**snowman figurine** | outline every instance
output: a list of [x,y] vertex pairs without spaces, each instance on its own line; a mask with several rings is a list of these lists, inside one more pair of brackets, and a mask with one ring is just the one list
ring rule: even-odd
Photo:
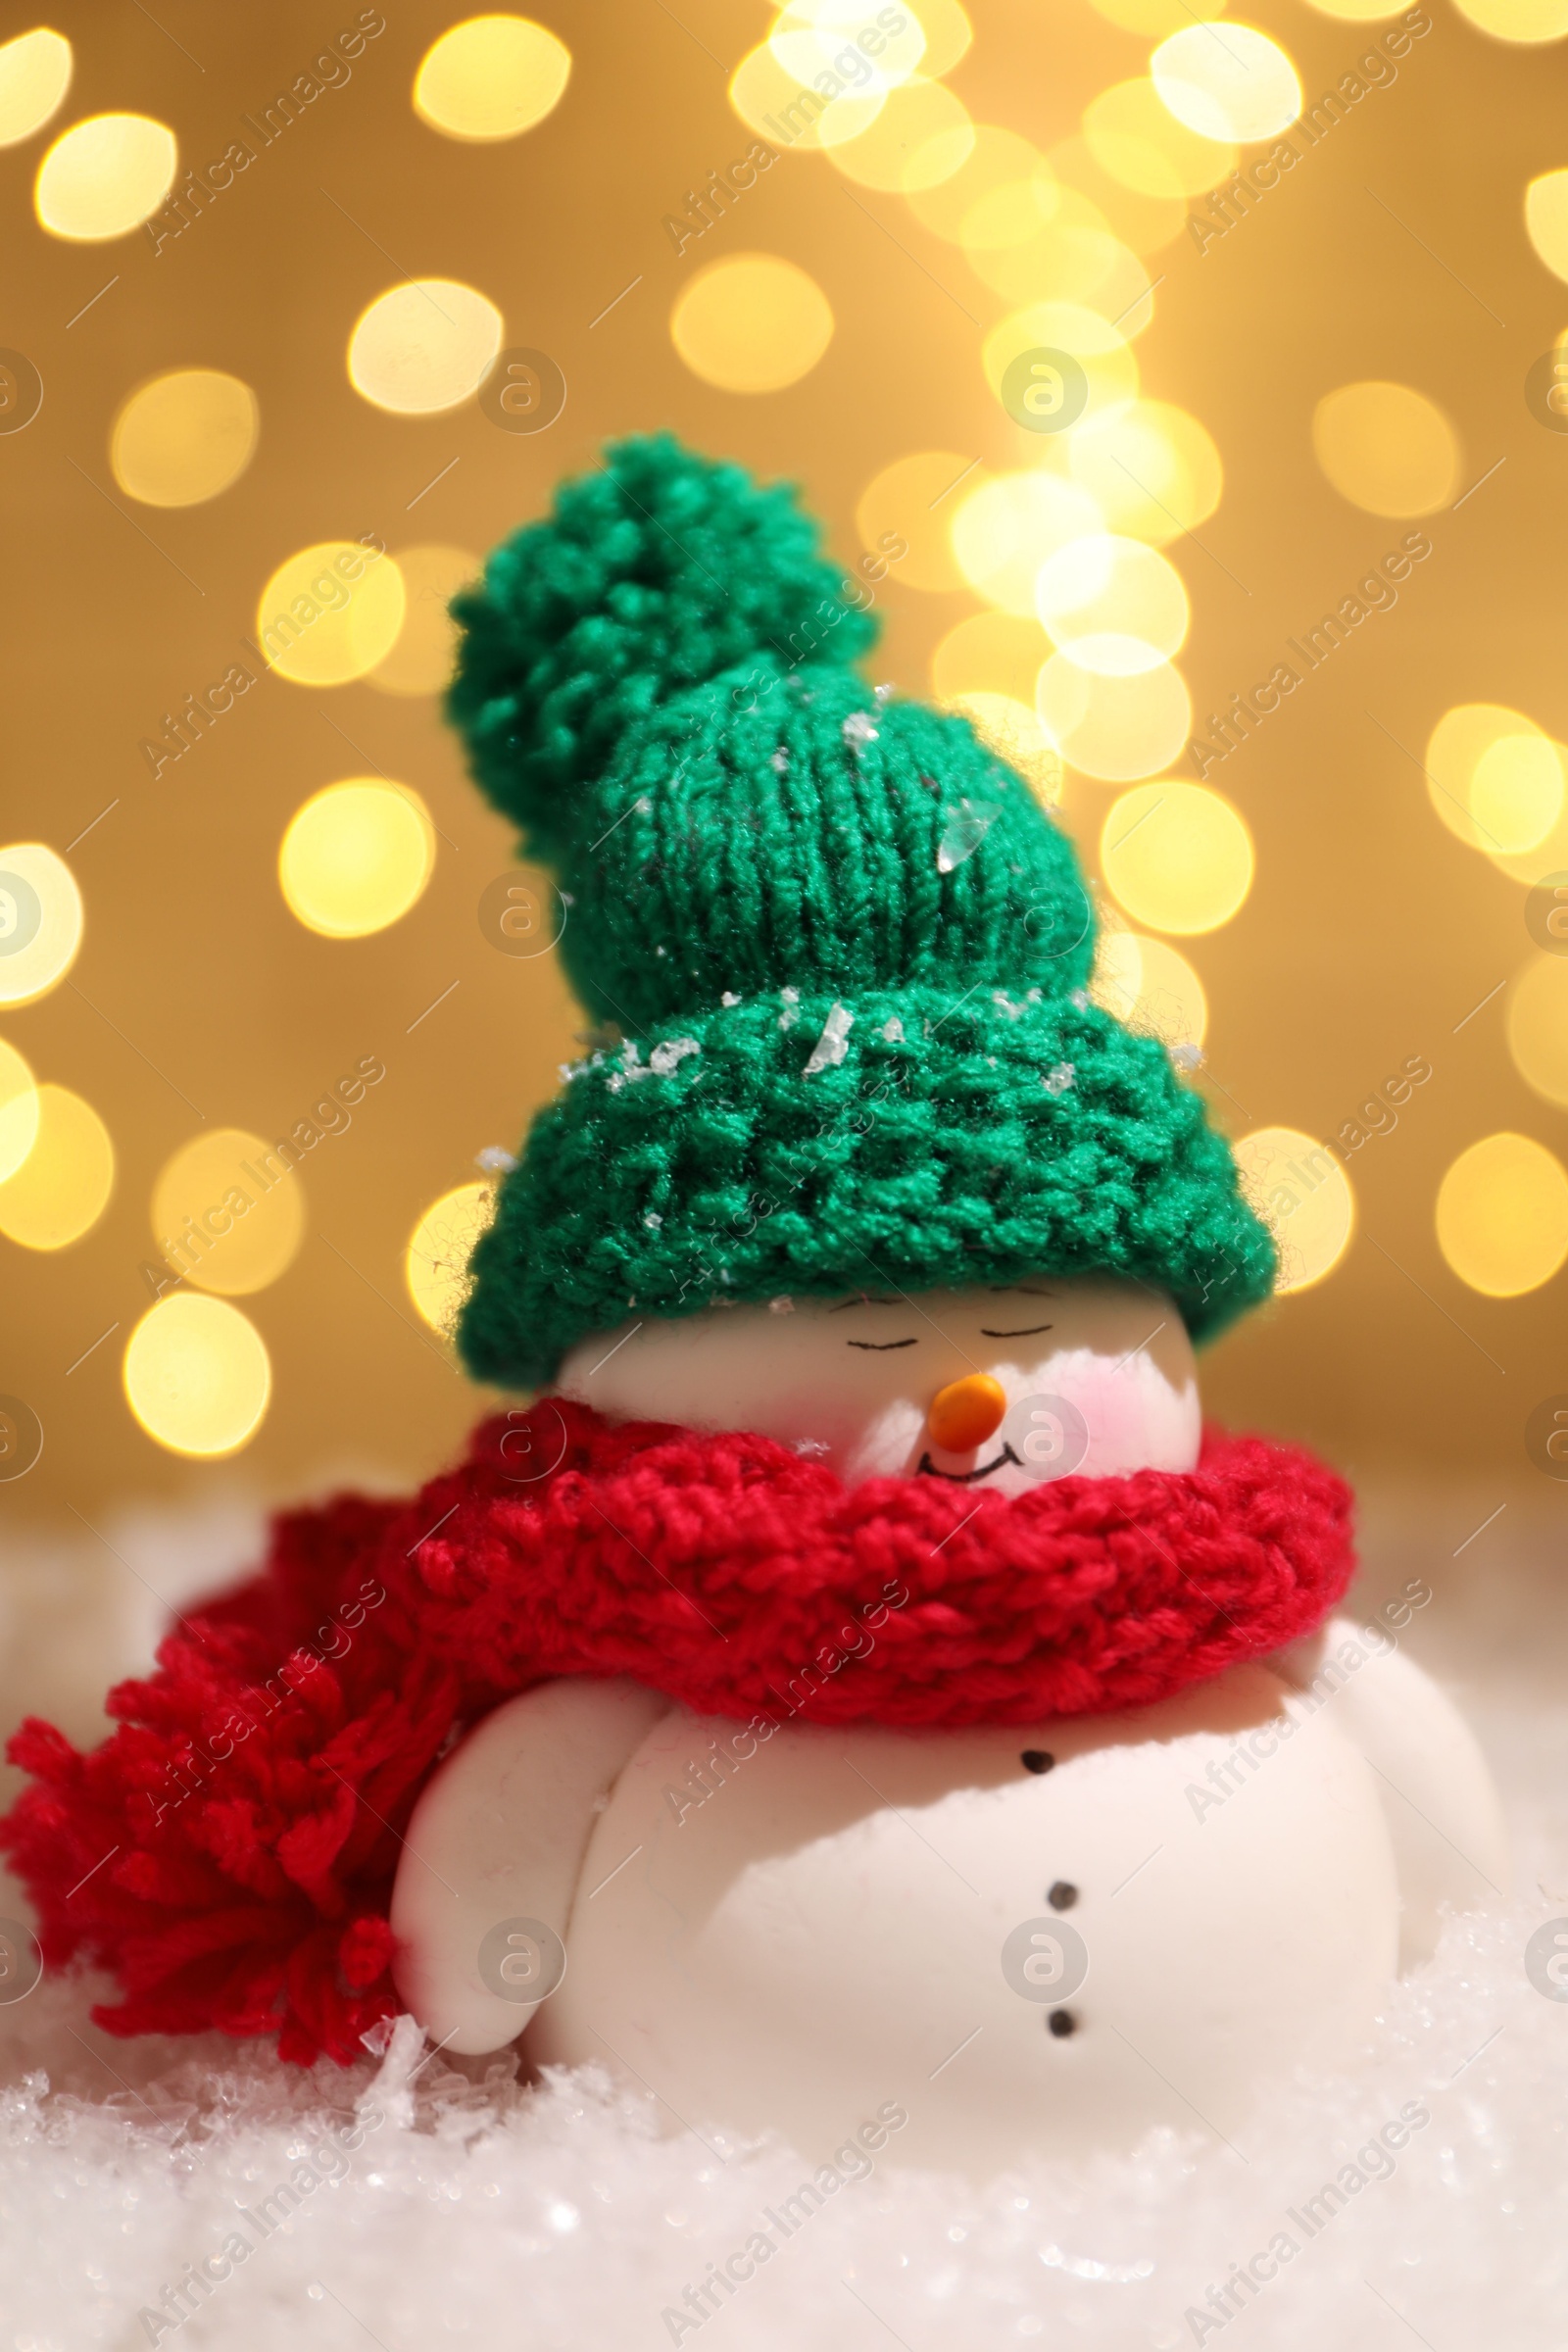
[[[515,2040],[535,2063],[597,2064],[656,2096],[668,2125],[779,2132],[812,2156],[897,2112],[899,2159],[990,2173],[1026,2155],[1129,2145],[1156,2123],[1235,2136],[1262,2087],[1304,2058],[1344,2056],[1396,1973],[1431,1953],[1443,1913],[1506,1887],[1506,1843],[1485,1764],[1454,1709],[1396,1646],[1421,1587],[1368,1630],[1326,1618],[1350,1570],[1348,1549],[1316,1587],[1288,1574],[1306,1506],[1255,1440],[1244,1528],[1202,1432],[1194,1350],[1271,1290],[1274,1253],[1188,1075],[1090,998],[1094,915],[1069,844],[1027,787],[959,718],[868,688],[851,664],[872,640],[867,589],[829,566],[792,497],[659,439],[623,444],[499,551],[457,609],[465,635],[451,703],[480,782],[560,879],[563,963],[598,1025],[501,1188],[458,1334],[475,1375],[546,1398],[525,1415],[541,1453],[565,1399],[607,1432],[685,1432],[691,1460],[746,1432],[807,1465],[844,1527],[874,1496],[876,1521],[945,1529],[879,1582],[869,1534],[835,1643],[792,1656],[773,1590],[756,1584],[772,1701],[701,1712],[661,1688],[661,1665],[543,1679],[464,1727],[414,1808],[390,1904],[398,1994],[435,2042],[474,2055]],[[1094,1642],[1065,1683],[1022,1676],[1041,1640],[1023,1602],[1044,1575],[1094,1584]],[[1223,1549],[1242,1566],[1175,1665],[1129,1687],[1101,1666],[1156,1640]],[[1160,1588],[1118,1567],[1118,1529],[1175,1509],[1179,1536],[1155,1540]],[[635,1539],[650,1578],[677,1582],[692,1495],[670,1480],[667,1559]],[[741,1566],[758,1557],[755,1497],[733,1527]],[[744,1615],[713,1637],[737,1667],[749,1641]],[[981,1563],[960,1593],[939,1582],[958,1556]]]

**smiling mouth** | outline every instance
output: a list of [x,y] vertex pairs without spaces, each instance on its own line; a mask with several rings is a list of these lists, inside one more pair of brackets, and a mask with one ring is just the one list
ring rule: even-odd
[[1022,1467],[1020,1460],[1009,1444],[1004,1444],[1001,1452],[990,1462],[964,1472],[956,1472],[938,1469],[933,1463],[929,1452],[923,1453],[918,1464],[916,1475],[930,1475],[956,1483],[971,1483],[984,1479],[1007,1463]]

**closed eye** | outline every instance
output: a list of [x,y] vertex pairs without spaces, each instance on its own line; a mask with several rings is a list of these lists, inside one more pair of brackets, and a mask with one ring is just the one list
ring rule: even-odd
[[916,1338],[911,1337],[888,1343],[873,1343],[858,1340],[852,1340],[847,1343],[849,1347],[870,1351],[885,1351],[902,1348],[917,1344]]
[[1038,1335],[1050,1331],[1054,1326],[1050,1323],[1017,1331],[998,1331],[981,1327],[981,1336],[997,1339],[1006,1339]]

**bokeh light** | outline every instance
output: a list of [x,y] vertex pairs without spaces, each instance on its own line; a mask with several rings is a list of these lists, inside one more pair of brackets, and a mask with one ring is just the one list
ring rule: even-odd
[[1188,24],[1161,43],[1151,59],[1151,77],[1164,105],[1182,125],[1214,142],[1253,143],[1274,137],[1299,115],[1301,87],[1290,58],[1275,42],[1250,25],[1229,22],[1222,26]]
[[40,1121],[39,1094],[30,1067],[23,1055],[6,1041],[0,1039],[0,1184],[13,1176],[25,1160],[37,1137]]
[[907,80],[924,60],[926,33],[913,6],[898,8],[894,27],[885,19],[869,21],[861,0],[788,0],[776,18],[767,44],[784,72],[798,87],[818,87],[819,77],[844,81],[851,91],[887,91]]
[[426,416],[446,412],[474,397],[501,350],[505,324],[500,311],[484,295],[466,283],[442,277],[406,281],[387,290],[368,305],[355,323],[348,349],[348,374],[356,390],[371,404],[394,414]]
[[959,493],[953,502],[950,528],[953,553],[962,578],[987,601],[1014,614],[1036,618],[1035,584],[1041,565],[1061,547],[1101,528],[1101,514],[1088,493],[1058,475],[1042,470],[1019,470],[997,475]]
[[971,615],[956,624],[940,641],[931,660],[931,684],[936,699],[945,705],[964,695],[985,694],[1009,698],[1032,709],[1038,672],[1051,651],[1050,643],[1035,619],[999,611],[989,611]]
[[1525,220],[1530,241],[1542,263],[1558,277],[1568,281],[1568,169],[1558,169],[1536,177],[1527,186],[1525,198]]
[[[1499,819],[1530,829],[1532,811],[1543,811],[1542,782],[1545,771],[1530,745],[1546,742],[1541,729],[1526,714],[1507,706],[1478,703],[1454,706],[1443,713],[1429,737],[1424,763],[1429,799],[1445,825],[1469,846],[1494,854],[1509,854],[1510,843],[1490,827]],[[1485,809],[1479,808],[1472,798],[1482,761],[1489,761]]]
[[183,507],[207,501],[229,487],[244,471],[254,455],[259,433],[259,409],[255,393],[240,379],[220,370],[193,368],[169,371],[140,386],[120,408],[111,435],[111,467],[121,488],[143,503],[161,507]]
[[828,159],[846,177],[860,185],[886,192],[903,192],[934,186],[960,170],[974,146],[974,129],[963,103],[942,83],[916,75],[890,92],[874,120],[847,140],[831,139],[823,142]]
[[670,332],[676,351],[689,368],[703,380],[730,393],[759,394],[784,389],[808,373],[826,351],[834,329],[833,312],[815,280],[797,265],[773,254],[746,253],[717,260],[697,272],[677,298],[670,317]]
[[1141,330],[1152,316],[1150,273],[1136,254],[1120,242],[1098,206],[1081,191],[1038,174],[993,189],[970,209],[960,239],[969,266],[984,284],[1010,299],[1027,303],[1048,295],[1054,300],[1092,306],[1119,321],[1124,336]]
[[967,53],[973,41],[972,24],[959,0],[917,0],[916,12],[924,35],[925,47],[920,60],[921,73],[931,77],[947,74]]
[[1181,576],[1164,557],[1136,539],[1101,532],[1069,543],[1043,564],[1036,581],[1037,612],[1053,642],[1081,667],[1109,676],[1126,676],[1153,668],[1179,651],[1187,632],[1191,610]]
[[1469,793],[1469,812],[1485,846],[1502,855],[1518,855],[1536,848],[1551,833],[1565,806],[1563,769],[1558,745],[1544,737],[1515,735],[1489,746],[1476,762]]
[[470,142],[492,142],[517,136],[547,117],[564,94],[571,69],[570,52],[553,31],[527,18],[490,13],[453,25],[430,45],[418,67],[414,83],[414,107],[423,121],[448,137]]
[[70,867],[54,851],[39,843],[19,843],[0,848],[0,1004],[19,1006],[46,994],[68,973],[79,948],[84,927],[81,896]]
[[65,98],[72,78],[73,55],[70,41],[52,28],[37,27],[0,44],[0,149],[17,144],[33,135],[49,122]]
[[1568,1107],[1568,957],[1547,953],[1537,957],[1519,974],[1510,993],[1506,1016],[1506,1034],[1510,1054],[1521,1076],[1536,1093],[1559,1107]]
[[1162,198],[1190,197],[1207,192],[1235,171],[1238,159],[1234,145],[1202,136],[1175,120],[1150,78],[1123,81],[1098,95],[1083,112],[1083,134],[1096,159],[1110,176],[1140,193]]
[[1325,1145],[1294,1127],[1274,1126],[1251,1131],[1233,1146],[1245,1194],[1272,1231],[1278,1254],[1275,1294],[1287,1295],[1309,1288],[1324,1279],[1342,1259],[1353,1234],[1354,1198],[1343,1165]]
[[1532,45],[1557,41],[1568,32],[1568,0],[1454,0],[1459,12],[1481,30],[1503,42]]
[[30,1150],[14,1174],[0,1185],[0,1234],[28,1249],[45,1252],[60,1250],[82,1238],[98,1220],[111,1199],[115,1178],[115,1154],[107,1127],[88,1103],[69,1089],[47,1082],[37,1088],[37,1131]]
[[1444,1256],[1452,1271],[1471,1288],[1489,1297],[1512,1298],[1536,1289],[1552,1277],[1568,1255],[1568,1176],[1553,1153],[1532,1139],[1514,1132],[1501,1132],[1473,1144],[1453,1161],[1441,1182],[1436,1208],[1437,1237]]
[[1108,675],[1084,669],[1071,656],[1057,652],[1041,667],[1035,705],[1046,730],[1072,768],[1102,783],[1126,783],[1157,773],[1175,758],[1191,733],[1192,702],[1179,673],[1165,662],[1131,675]]
[[946,707],[967,717],[978,738],[1022,776],[1043,807],[1054,808],[1060,803],[1064,782],[1064,761],[1035,711],[1022,702],[1005,695],[982,692],[961,693],[949,699]]
[[1429,514],[1450,503],[1458,487],[1461,456],[1456,430],[1436,404],[1411,386],[1373,379],[1345,385],[1319,399],[1312,419],[1312,448],[1324,475],[1345,499],[1370,513],[1386,517],[1410,517]]
[[1101,835],[1101,869],[1107,887],[1128,916],[1154,929],[1186,935],[1211,931],[1233,917],[1247,897],[1253,875],[1253,853],[1250,832],[1237,810],[1210,786],[1164,780],[1142,785],[1119,796],[1105,818]]
[[124,1394],[136,1420],[154,1441],[172,1452],[194,1458],[214,1458],[235,1453],[253,1438],[266,1413],[271,1390],[270,1366],[264,1341],[243,1311],[220,1298],[194,1292],[174,1292],[160,1299],[136,1324],[125,1348],[122,1370]]
[[982,368],[1000,400],[1007,369],[1023,353],[1040,350],[1065,354],[1081,368],[1085,380],[1083,409],[1073,433],[1103,416],[1128,409],[1137,399],[1140,387],[1138,363],[1126,337],[1136,329],[1136,321],[1124,321],[1119,328],[1096,311],[1077,303],[1049,301],[1010,315],[990,331],[982,348]]
[[232,1127],[200,1132],[172,1155],[159,1175],[152,1197],[151,1217],[154,1240],[172,1273],[183,1276],[202,1290],[227,1297],[248,1295],[268,1287],[287,1269],[302,1244],[306,1223],[305,1197],[292,1152],[281,1152],[258,1136]]
[[368,675],[368,684],[387,694],[408,697],[443,692],[452,675],[458,635],[448,608],[452,597],[461,586],[478,578],[483,560],[463,549],[435,543],[397,550],[395,561],[404,584],[406,604],[403,622],[389,653]]
[[957,169],[923,187],[909,187],[906,192],[911,212],[922,226],[952,243],[962,243],[985,219],[983,209],[996,190],[1019,191],[1038,178],[1044,190],[1038,218],[1048,218],[1054,178],[1039,149],[1022,134],[994,124],[971,125]]
[[964,584],[951,542],[949,495],[961,483],[974,484],[973,458],[949,450],[912,453],[884,467],[863,490],[856,508],[856,522],[862,546],[874,555],[887,535],[896,533],[908,547],[896,567],[900,585],[932,592],[948,592]]
[[424,1211],[411,1237],[406,1253],[405,1272],[410,1297],[422,1319],[445,1338],[451,1336],[470,1287],[466,1264],[477,1240],[491,1221],[496,1200],[490,1184],[470,1182],[447,1192]]
[[823,149],[832,140],[853,138],[874,122],[886,99],[886,86],[869,81],[858,91],[848,85],[831,97],[787,67],[766,39],[741,58],[729,81],[729,101],[741,121],[760,137],[791,153]]
[[422,799],[409,788],[369,776],[332,784],[317,792],[296,811],[283,836],[278,862],[279,881],[288,907],[307,928],[331,938],[359,938],[382,930],[402,917],[419,900],[435,862],[435,834]]
[[1184,410],[1164,402],[1143,399],[1075,429],[1070,439],[1070,473],[1095,497],[1108,527],[1159,547],[1196,527],[1216,510],[1222,493],[1223,471],[1218,450],[1203,426]]
[[292,682],[317,687],[334,686],[361,677],[387,658],[399,636],[407,611],[406,589],[397,563],[361,542],[330,541],[313,545],[288,558],[269,578],[258,605],[256,636],[268,664]]
[[1190,962],[1166,940],[1105,925],[1102,928],[1091,991],[1094,1000],[1138,1033],[1157,1036],[1169,1051],[1194,1063],[1207,1032],[1207,1000],[1202,984]]
[[125,235],[141,225],[162,205],[177,173],[177,149],[173,133],[164,124],[140,114],[117,113],[90,117],[71,126],[49,147],[38,168],[33,198],[39,223],[52,234],[73,242],[102,242]]
[[1135,191],[1107,173],[1081,134],[1051,147],[1045,161],[1061,184],[1077,189],[1094,203],[1115,234],[1138,255],[1147,257],[1169,245],[1183,230],[1189,210],[1185,199],[1174,195],[1157,195]]

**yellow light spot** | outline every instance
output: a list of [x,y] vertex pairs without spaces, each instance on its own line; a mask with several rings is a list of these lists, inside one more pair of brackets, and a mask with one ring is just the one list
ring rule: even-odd
[[398,415],[429,415],[445,412],[473,397],[499,355],[504,331],[503,315],[485,296],[465,283],[442,277],[402,282],[376,298],[362,314],[353,330],[348,348],[348,374],[356,390],[371,404]]
[[[151,1207],[153,1238],[172,1274],[183,1275],[202,1290],[232,1298],[260,1291],[281,1276],[295,1257],[305,1233],[306,1209],[301,1180],[295,1170],[299,1146],[268,1146],[260,1137],[238,1129],[224,1128],[199,1134],[169,1158],[156,1183]],[[333,1099],[334,1124],[344,1115]]]
[[1054,178],[1039,150],[1021,134],[990,124],[974,125],[958,168],[936,183],[906,191],[910,210],[923,226],[950,242],[960,243],[973,214],[996,189],[1026,184],[1037,177],[1043,184],[1039,218],[1049,218]]
[[1042,298],[1098,307],[1103,315],[1117,317],[1123,336],[1142,330],[1152,315],[1149,273],[1136,255],[1119,241],[1097,205],[1075,188],[1038,177],[994,189],[967,217],[961,241],[972,270],[990,288],[1019,302]]
[[1101,866],[1107,887],[1128,915],[1157,930],[1187,935],[1211,931],[1229,920],[1244,903],[1253,876],[1253,848],[1246,823],[1230,803],[1208,786],[1166,780],[1142,785],[1120,796],[1105,818],[1101,837]]
[[809,83],[803,84],[781,62],[766,40],[743,56],[728,84],[730,103],[742,122],[759,136],[789,151],[821,150],[832,137],[854,136],[873,122],[885,100],[886,91],[878,86],[859,96],[842,94],[833,98]]
[[903,193],[935,185],[956,173],[974,147],[974,129],[963,103],[941,83],[916,76],[890,92],[874,120],[857,130],[852,139],[824,139],[827,157],[845,176],[858,184],[884,191]]
[[435,864],[435,837],[425,805],[412,789],[374,778],[357,778],[327,786],[307,800],[292,818],[281,842],[278,866],[281,889],[292,913],[308,928],[332,938],[359,938],[382,930],[405,915],[422,894]]
[[1461,14],[1483,31],[1499,40],[1516,44],[1533,45],[1556,41],[1568,32],[1568,4],[1563,0],[1455,0]]
[[69,1089],[47,1082],[37,1088],[37,1131],[31,1148],[16,1172],[0,1185],[0,1232],[24,1247],[42,1251],[60,1250],[81,1238],[96,1223],[110,1200],[115,1178],[115,1155],[108,1131],[92,1107]]
[[941,640],[931,660],[931,683],[938,701],[949,704],[961,695],[983,694],[1006,697],[1032,708],[1038,672],[1051,648],[1036,620],[995,611],[974,614],[959,622]]
[[1272,1232],[1278,1254],[1275,1294],[1286,1295],[1309,1288],[1326,1277],[1343,1257],[1353,1232],[1354,1200],[1345,1169],[1327,1147],[1303,1132],[1286,1127],[1265,1127],[1243,1137],[1233,1148],[1244,1192]]
[[868,19],[862,0],[790,0],[776,19],[767,44],[786,74],[799,87],[820,88],[822,82],[837,83],[851,98],[889,90],[909,78],[923,59],[926,44],[925,31],[912,7],[899,9],[899,28],[890,31]]
[[1510,1054],[1521,1076],[1544,1100],[1568,1108],[1568,957],[1548,954],[1536,957],[1517,977],[1508,1001],[1506,1031]]
[[1126,676],[1153,668],[1174,655],[1185,641],[1191,611],[1181,577],[1166,558],[1135,539],[1100,532],[1072,542],[1048,559],[1036,578],[1038,615],[1055,645],[1081,667],[1109,676]]
[[1061,757],[1034,710],[1009,696],[974,691],[952,697],[946,707],[967,716],[978,738],[1022,776],[1042,806],[1054,809],[1061,800],[1065,773]]
[[1488,815],[1494,822],[1501,812],[1496,805],[1511,776],[1522,773],[1528,787],[1530,767],[1520,767],[1523,747],[1532,740],[1544,741],[1542,730],[1523,712],[1502,705],[1465,704],[1448,709],[1438,721],[1429,740],[1424,763],[1429,797],[1441,820],[1467,845],[1492,854],[1509,854],[1504,839],[1478,824],[1472,795],[1482,761],[1496,751],[1504,755],[1489,767]]
[[72,78],[73,55],[70,41],[53,29],[39,27],[0,44],[0,149],[20,143],[43,127],[54,115],[66,95]]
[[1564,781],[1564,800],[1558,818],[1541,838],[1525,851],[1510,853],[1494,847],[1484,840],[1475,843],[1498,869],[1528,887],[1568,870],[1568,747],[1556,741],[1551,748]]
[[1530,1138],[1506,1130],[1483,1139],[1456,1157],[1442,1180],[1436,1206],[1437,1238],[1446,1263],[1469,1287],[1489,1297],[1510,1298],[1535,1290],[1555,1274],[1568,1254],[1568,1175],[1552,1152]]
[[1224,478],[1219,452],[1201,424],[1184,410],[1162,402],[1140,399],[1072,432],[1069,453],[1070,473],[1093,495],[1110,528],[1158,547],[1206,520],[1219,505]]
[[451,678],[458,635],[447,607],[458,588],[478,577],[483,561],[462,548],[431,544],[400,550],[395,559],[404,583],[406,608],[402,626],[389,653],[368,676],[369,685],[395,696],[418,696],[442,692]]
[[44,155],[35,177],[35,214],[46,231],[69,241],[103,242],[132,232],[161,206],[176,175],[177,152],[174,136],[163,123],[138,114],[106,114],[85,119],[62,133]]
[[1321,398],[1313,415],[1312,441],[1317,462],[1328,480],[1347,500],[1372,514],[1393,517],[1423,515],[1450,503],[1458,485],[1461,457],[1456,430],[1436,404],[1410,386],[1372,379],[1343,386]]
[[471,1251],[494,1214],[495,1197],[489,1184],[467,1183],[443,1195],[423,1213],[408,1244],[405,1271],[410,1296],[420,1316],[438,1333],[450,1338],[471,1286],[467,1268]]
[[28,843],[0,847],[0,1004],[19,1006],[44,995],[62,979],[75,958],[83,933],[83,909],[79,891],[70,868],[56,853],[42,844]]
[[146,504],[172,508],[197,504],[219,495],[244,472],[255,451],[259,430],[259,407],[253,390],[240,379],[219,370],[181,368],[153,378],[129,396],[117,415],[111,438],[111,466],[122,489]]
[[244,1312],[221,1298],[178,1291],[159,1299],[135,1326],[125,1348],[122,1370],[123,1389],[132,1413],[149,1436],[170,1451],[189,1457],[213,1458],[236,1452],[253,1438],[267,1411],[271,1388],[270,1363],[263,1340]]
[[1471,816],[1484,844],[1505,855],[1518,855],[1537,847],[1553,829],[1564,808],[1564,779],[1559,748],[1549,740],[1534,735],[1509,737],[1489,747],[1479,759],[1472,778],[1469,803]]
[[925,47],[920,62],[922,74],[932,78],[948,74],[967,53],[973,38],[972,24],[959,0],[918,0],[916,14],[924,35]]
[[1271,138],[1298,117],[1302,89],[1290,58],[1274,41],[1249,24],[1228,23],[1221,28],[1191,23],[1173,33],[1152,53],[1150,74],[1164,105],[1179,123],[1214,142],[1253,143]]
[[1525,194],[1525,220],[1530,241],[1542,263],[1559,278],[1568,279],[1568,169],[1557,169],[1531,180]]
[[37,1137],[40,1121],[39,1094],[29,1066],[22,1054],[6,1041],[0,1040],[0,1185],[16,1173],[25,1160]]
[[[1156,773],[1176,757],[1191,732],[1191,698],[1179,674],[1167,662],[1132,675],[1104,675],[1086,670],[1066,654],[1056,653],[1042,668],[1037,687],[1036,706],[1048,734],[1075,771],[1102,782],[1125,783]],[[1163,928],[1203,928],[1208,925],[1169,923]]]
[[952,549],[948,526],[950,511],[943,497],[968,476],[972,483],[972,456],[941,450],[920,452],[898,460],[878,473],[862,492],[856,511],[856,523],[863,548],[885,562],[888,541],[903,540],[907,549],[895,567],[899,584],[937,593],[961,587],[964,581]]
[[703,380],[730,393],[760,394],[787,388],[811,371],[826,350],[834,329],[833,314],[816,281],[795,264],[772,254],[745,253],[717,260],[697,272],[677,298],[670,318],[670,335],[681,360]]
[[449,28],[427,50],[414,78],[414,107],[422,120],[447,136],[464,141],[488,142],[515,137],[547,117],[563,97],[571,72],[571,53],[554,33],[528,18],[494,13],[470,19]]
[[1021,470],[1001,474],[961,493],[955,503],[950,525],[954,557],[964,579],[989,602],[1018,615],[1035,617],[1035,582],[1042,564],[1062,546],[1101,527],[1100,514],[1087,493],[1056,475],[1041,470]]
[[1136,1032],[1158,1037],[1170,1052],[1196,1057],[1206,1034],[1207,1003],[1200,979],[1186,958],[1165,940],[1105,926],[1101,931],[1090,994],[1096,1002]]
[[1094,99],[1083,115],[1083,136],[1105,172],[1141,194],[1169,199],[1202,194],[1233,173],[1238,160],[1234,146],[1200,135],[1173,119],[1151,79],[1141,78],[1116,84]]
[[1083,410],[1072,429],[1074,436],[1100,419],[1126,409],[1139,397],[1139,366],[1126,338],[1141,321],[1124,319],[1119,328],[1094,309],[1064,301],[1046,301],[1010,315],[990,331],[982,348],[982,367],[995,394],[1001,399],[1003,380],[1012,361],[1026,351],[1043,350],[1065,353],[1081,367],[1088,386]]
[[404,622],[407,605],[406,589],[396,562],[358,542],[332,541],[313,545],[288,558],[271,575],[262,593],[257,614],[257,640],[270,666],[293,682],[318,687],[337,685],[365,675],[390,654]]
[[1081,135],[1051,148],[1045,161],[1059,182],[1087,196],[1102,214],[1114,234],[1137,254],[1147,257],[1172,242],[1184,228],[1189,209],[1185,199],[1175,195],[1152,195],[1133,191],[1107,173]]

